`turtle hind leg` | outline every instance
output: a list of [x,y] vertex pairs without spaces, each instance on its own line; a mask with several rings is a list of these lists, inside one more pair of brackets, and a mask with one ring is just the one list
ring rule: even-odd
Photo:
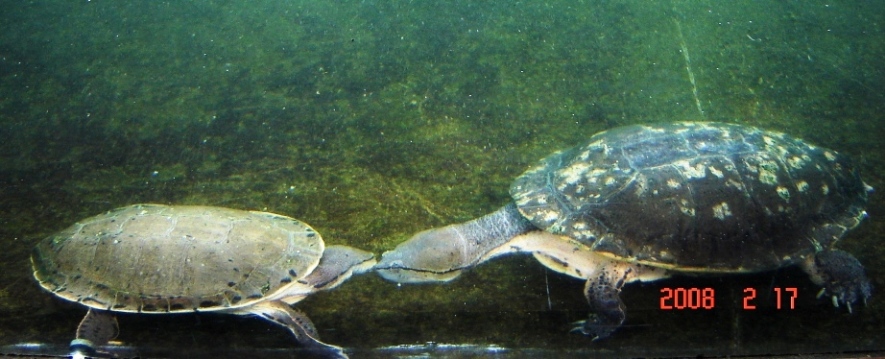
[[108,312],[104,311],[89,309],[87,313],[81,321],[76,332],[76,338],[70,344],[70,350],[74,353],[80,353],[84,355],[92,357],[97,356],[98,353],[96,348],[106,344],[113,339],[119,334],[119,327],[115,317]]
[[853,312],[850,304],[858,302],[866,303],[871,295],[872,287],[860,262],[849,253],[839,250],[824,250],[808,258],[802,263],[802,267],[810,276],[813,282],[823,287],[818,296],[827,295],[831,297],[833,303],[837,308],[840,304],[845,304],[849,312]]
[[590,313],[587,320],[576,323],[578,325],[571,330],[591,337],[594,340],[604,339],[621,326],[625,319],[625,306],[619,296],[622,286],[635,277],[637,268],[625,263],[612,263],[611,265],[601,268],[598,273],[587,280],[584,290],[586,298],[590,307]]
[[256,304],[246,309],[242,312],[237,314],[253,314],[286,328],[294,335],[297,341],[307,348],[320,351],[332,358],[347,359],[348,357],[340,347],[321,342],[315,327],[308,317],[302,312],[294,309],[283,302],[279,301],[269,301]]

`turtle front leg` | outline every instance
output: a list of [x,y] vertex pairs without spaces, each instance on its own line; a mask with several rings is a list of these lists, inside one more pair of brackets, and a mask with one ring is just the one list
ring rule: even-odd
[[604,339],[621,326],[625,319],[625,306],[619,296],[621,289],[626,283],[640,278],[641,266],[627,263],[612,262],[610,265],[599,268],[598,272],[587,280],[584,291],[590,308],[590,312],[587,320],[576,322],[577,326],[571,332],[579,332],[592,338],[592,340]]
[[79,353],[83,356],[93,357],[98,356],[97,347],[105,345],[119,334],[119,327],[115,317],[107,311],[95,310],[90,308],[80,323],[77,330],[75,339],[70,342],[70,350],[75,356]]
[[849,312],[852,312],[851,304],[860,301],[865,304],[871,295],[872,287],[869,280],[866,276],[862,265],[857,259],[848,253],[840,250],[824,250],[813,256],[809,256],[802,264],[802,268],[809,274],[813,282],[823,287],[818,296],[829,295],[835,307],[839,307],[840,303],[845,304]]
[[348,357],[340,347],[321,342],[315,327],[309,318],[302,312],[292,308],[283,302],[279,301],[269,301],[256,304],[250,307],[244,309],[245,313],[240,314],[254,314],[286,328],[295,336],[296,340],[304,346],[310,349],[316,349],[328,354],[331,358],[347,359]]

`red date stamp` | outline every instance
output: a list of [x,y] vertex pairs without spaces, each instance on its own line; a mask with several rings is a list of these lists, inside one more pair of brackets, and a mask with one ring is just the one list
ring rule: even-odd
[[[715,295],[715,290],[712,288],[661,288],[660,310],[684,310],[688,309],[693,310],[704,309],[709,310],[714,308],[716,304]],[[781,288],[774,286],[773,291],[775,294],[775,305],[776,309],[795,309],[795,303],[798,296],[798,288],[792,287]],[[745,288],[743,292],[743,310],[756,310],[757,290],[753,288]]]

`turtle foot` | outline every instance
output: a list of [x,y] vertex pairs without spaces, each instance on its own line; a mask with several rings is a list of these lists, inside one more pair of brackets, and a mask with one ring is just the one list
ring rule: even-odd
[[76,339],[72,340],[69,346],[72,355],[76,357],[78,353],[82,356],[89,357],[110,357],[96,349],[100,346],[106,345],[109,341],[117,336],[119,332],[119,328],[115,317],[106,311],[95,310],[90,308],[87,313],[81,321],[76,332]]
[[590,313],[587,320],[578,321],[573,323],[574,327],[570,331],[570,333],[578,333],[589,337],[594,341],[607,338],[617,329],[621,326],[625,318],[624,311],[599,314],[601,313]]
[[75,339],[70,342],[69,348],[72,358],[81,357],[96,357],[98,353],[94,345],[90,340],[86,339]]
[[823,287],[817,297],[829,296],[834,306],[838,307],[843,303],[851,314],[853,303],[861,302],[865,304],[871,296],[872,286],[866,275],[863,267],[858,260],[848,253],[840,250],[823,251],[808,259],[804,264],[804,268],[814,282]]
[[590,305],[590,313],[587,320],[578,322],[571,332],[579,332],[584,335],[591,337],[592,340],[604,339],[613,333],[625,321],[625,307],[619,297],[621,281],[614,285],[610,284],[605,276],[601,276],[595,280],[588,280],[585,289],[585,295]]
[[306,349],[317,352],[327,357],[337,359],[348,359],[348,357],[342,348],[337,346],[325,343],[320,341],[318,333],[315,327],[308,317],[302,312],[292,308],[281,301],[270,301],[258,303],[245,309],[237,314],[254,314],[288,329],[295,337]]

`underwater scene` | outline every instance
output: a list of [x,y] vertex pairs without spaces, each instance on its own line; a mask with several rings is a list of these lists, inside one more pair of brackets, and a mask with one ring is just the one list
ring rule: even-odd
[[0,1],[0,316],[0,355],[198,358],[239,357],[294,358],[446,358],[691,357],[832,355],[855,358],[885,354],[885,1],[776,1],[636,0],[462,1],[366,0]]

